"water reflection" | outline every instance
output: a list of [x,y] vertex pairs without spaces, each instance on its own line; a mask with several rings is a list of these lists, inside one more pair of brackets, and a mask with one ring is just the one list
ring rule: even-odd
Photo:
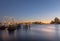
[[2,31],[0,29],[0,41],[2,41]]
[[21,29],[21,25],[23,24],[18,24],[17,27],[18,30]]
[[29,29],[30,31],[30,25],[26,24],[23,26],[23,29],[27,32]]
[[[7,30],[1,30],[0,41],[13,41],[16,39],[16,31],[12,32],[8,32]],[[2,40],[1,39],[2,37]]]
[[55,31],[56,41],[59,41],[59,25],[57,24],[55,24]]
[[6,30],[2,30],[1,32],[1,36],[3,37],[1,37],[3,41],[7,41],[8,39],[8,32]]
[[16,38],[16,29],[15,31],[9,32],[8,31],[9,40],[14,41]]
[[57,41],[59,41],[60,40],[59,37],[60,39],[59,33],[60,29],[59,31],[60,25],[40,25],[36,26],[38,25],[33,26],[27,25],[22,25],[21,28],[10,32],[7,30],[0,30],[0,41],[20,41],[18,40],[22,41],[27,40],[32,40],[30,41],[35,40],[45,40],[43,41],[47,40],[45,41],[49,40],[54,41],[52,40]]

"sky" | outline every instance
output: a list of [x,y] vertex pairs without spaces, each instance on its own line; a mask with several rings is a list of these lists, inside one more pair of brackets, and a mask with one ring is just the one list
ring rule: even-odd
[[14,17],[15,19],[19,19],[21,21],[36,21],[49,22],[55,18],[56,17],[60,18],[60,0],[0,0],[0,19],[5,16]]

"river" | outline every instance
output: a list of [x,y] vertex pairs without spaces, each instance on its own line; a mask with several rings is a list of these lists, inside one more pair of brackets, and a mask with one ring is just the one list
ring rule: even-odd
[[8,32],[8,30],[0,30],[0,41],[60,41],[60,25],[56,24],[55,25],[53,24],[49,25],[51,24],[44,25],[40,25],[34,24],[30,26],[30,29],[23,29],[23,25],[22,24],[21,29],[18,29],[12,32]]

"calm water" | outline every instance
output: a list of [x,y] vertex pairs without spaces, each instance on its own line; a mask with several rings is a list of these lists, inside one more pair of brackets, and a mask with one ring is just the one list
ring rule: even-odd
[[21,26],[21,29],[16,30],[13,32],[9,32],[6,30],[0,30],[0,41],[20,41],[18,40],[23,41],[60,41],[60,25],[32,25],[31,24],[30,29],[23,29],[23,26]]

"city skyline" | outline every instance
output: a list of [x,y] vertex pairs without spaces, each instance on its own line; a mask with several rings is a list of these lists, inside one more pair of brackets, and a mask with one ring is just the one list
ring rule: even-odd
[[1,18],[5,16],[14,17],[14,18],[19,20],[22,21],[40,21],[46,23],[48,23],[56,17],[60,18],[60,0],[0,0],[0,21],[1,19]]

